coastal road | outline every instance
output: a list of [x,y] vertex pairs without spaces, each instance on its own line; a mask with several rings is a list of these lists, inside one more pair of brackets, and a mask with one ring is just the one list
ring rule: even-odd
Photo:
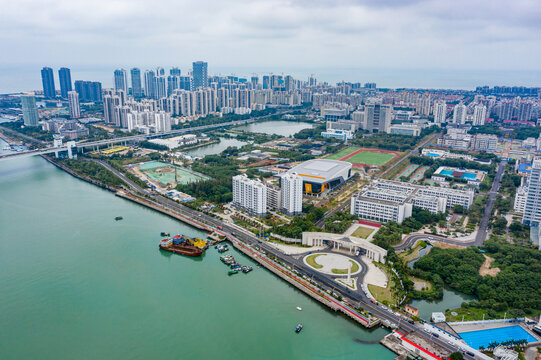
[[507,161],[501,161],[499,165],[493,182],[492,187],[489,193],[489,198],[486,205],[484,214],[479,226],[478,232],[475,241],[474,245],[478,246],[482,246],[486,238],[488,230],[488,226],[493,209],[496,197],[498,193],[505,168]]
[[[262,249],[267,253],[279,258],[286,265],[296,269],[303,275],[312,279],[327,289],[340,292],[345,300],[352,304],[358,304],[364,309],[369,311],[375,316],[381,319],[398,325],[402,332],[410,332],[414,331],[419,335],[424,337],[429,341],[434,342],[443,347],[451,352],[459,350],[442,340],[438,339],[423,331],[421,325],[417,323],[411,324],[395,313],[379,304],[372,303],[368,297],[364,294],[360,288],[355,291],[335,281],[335,277],[321,273],[305,265],[302,261],[302,257],[286,255],[280,251],[269,245],[252,234],[240,230],[233,226],[218,219],[186,207],[157,193],[141,188],[131,181],[121,172],[114,169],[104,162],[97,162],[101,165],[111,171],[120,178],[134,191],[145,194],[164,207],[174,210],[182,215],[206,224],[215,229],[222,227],[220,231],[228,236],[236,238],[250,246]],[[367,270],[364,263],[361,261],[363,268],[359,276],[363,277]]]

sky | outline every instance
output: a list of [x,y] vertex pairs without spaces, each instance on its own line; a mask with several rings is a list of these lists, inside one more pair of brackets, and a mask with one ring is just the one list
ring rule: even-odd
[[330,69],[367,68],[388,69],[500,70],[541,71],[541,1],[535,0],[294,0],[151,0],[0,0],[0,69],[11,69],[22,66],[54,66],[109,68],[138,66],[143,68],[148,67],[175,65],[185,68],[195,60],[208,60],[210,73],[213,65],[220,69],[235,68],[283,68]]

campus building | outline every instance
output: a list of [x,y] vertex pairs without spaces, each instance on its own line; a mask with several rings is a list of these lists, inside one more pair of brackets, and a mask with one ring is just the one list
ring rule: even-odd
[[313,159],[300,164],[289,170],[288,173],[295,173],[303,179],[303,191],[308,194],[320,194],[327,190],[332,189],[348,180],[351,176],[351,171],[352,165],[347,162],[337,160],[321,159]]
[[267,187],[259,180],[248,179],[250,178],[245,174],[233,176],[232,180],[233,200],[232,205],[241,209],[254,216],[262,217],[266,215],[267,201]]
[[356,215],[364,219],[372,220],[382,222],[394,221],[401,224],[406,218],[412,215],[413,205],[427,210],[433,213],[444,212],[447,208],[451,208],[458,204],[468,209],[473,202],[474,192],[470,190],[461,190],[417,185],[388,180],[376,180],[363,188],[358,194],[352,197],[350,210],[351,214]]

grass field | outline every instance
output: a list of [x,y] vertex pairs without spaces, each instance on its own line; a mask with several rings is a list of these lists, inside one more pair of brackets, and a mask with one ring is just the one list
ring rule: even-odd
[[352,233],[352,236],[357,237],[364,239],[366,239],[376,230],[373,228],[371,228],[360,226]]
[[352,163],[354,167],[361,167],[365,165],[374,166],[383,166],[394,158],[400,154],[398,153],[386,150],[372,149],[368,149],[356,147],[347,147],[347,148],[329,156],[327,159],[346,161]]
[[[359,265],[355,262],[350,260],[351,266],[351,273],[354,273],[359,270]],[[332,273],[337,274],[346,274],[348,273],[348,269],[331,269]]]
[[315,255],[311,255],[306,258],[306,262],[312,267],[316,269],[319,269],[323,267],[322,265],[316,263],[315,259],[318,257],[324,255],[322,254],[313,254]]

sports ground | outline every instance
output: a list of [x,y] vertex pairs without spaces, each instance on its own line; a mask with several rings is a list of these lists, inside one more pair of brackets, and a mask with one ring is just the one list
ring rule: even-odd
[[381,167],[400,155],[399,152],[377,149],[353,147],[348,147],[326,158],[329,159],[346,161],[351,163],[354,168],[361,168],[367,165]]
[[135,167],[135,169],[146,175],[149,179],[155,182],[160,183],[165,186],[175,183],[175,170],[176,172],[177,184],[185,184],[199,181],[203,181],[209,179],[205,176],[197,173],[185,168],[167,163],[155,161],[150,162],[142,163]]

